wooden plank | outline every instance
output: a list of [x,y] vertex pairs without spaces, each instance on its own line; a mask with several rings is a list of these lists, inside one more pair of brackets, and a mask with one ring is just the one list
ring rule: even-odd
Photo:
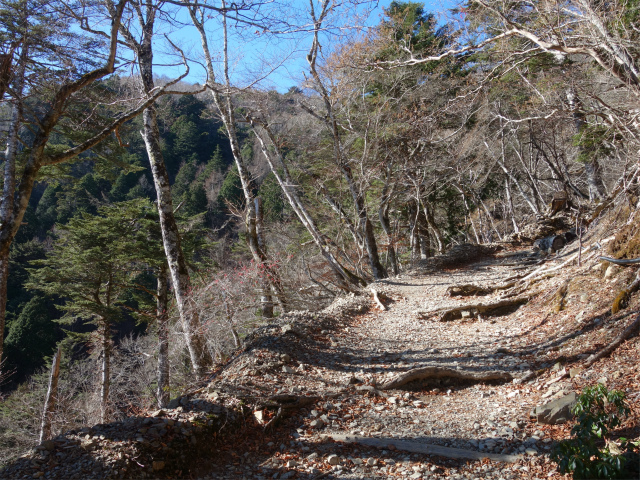
[[512,455],[485,453],[476,451],[417,442],[390,438],[381,438],[365,437],[353,435],[331,434],[325,434],[324,437],[329,437],[336,441],[350,443],[354,443],[381,448],[386,448],[392,446],[399,450],[430,455],[435,455],[455,459],[467,459],[478,460],[487,459],[497,462],[502,462],[513,463],[523,459],[522,455]]

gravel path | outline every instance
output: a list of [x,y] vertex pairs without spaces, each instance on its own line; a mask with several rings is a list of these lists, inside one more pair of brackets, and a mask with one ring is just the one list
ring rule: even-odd
[[[388,310],[369,309],[366,313],[352,316],[348,325],[319,331],[328,341],[314,351],[297,348],[297,357],[304,359],[288,380],[291,386],[278,389],[275,393],[298,393],[308,390],[329,392],[333,398],[319,402],[292,419],[295,438],[261,464],[246,466],[256,478],[375,478],[518,478],[537,469],[547,477],[550,468],[541,469],[550,461],[541,454],[549,450],[550,440],[528,420],[528,414],[536,401],[523,395],[532,391],[513,383],[488,385],[442,380],[415,382],[404,389],[372,395],[365,390],[355,393],[359,385],[378,386],[400,373],[426,366],[436,366],[467,371],[502,370],[519,378],[532,368],[529,360],[515,350],[527,347],[523,334],[530,326],[518,315],[469,321],[441,322],[423,312],[461,305],[471,300],[448,297],[446,290],[450,285],[472,283],[484,286],[495,285],[514,275],[514,269],[494,259],[470,267],[438,273],[419,271],[372,285],[386,300]],[[383,444],[395,440],[466,449],[477,452],[521,455],[517,463],[454,460],[392,449],[373,449],[363,445],[334,443],[331,435],[345,435],[380,439]],[[280,382],[280,375],[269,375],[266,380]],[[499,295],[482,297],[482,302],[489,302]]]

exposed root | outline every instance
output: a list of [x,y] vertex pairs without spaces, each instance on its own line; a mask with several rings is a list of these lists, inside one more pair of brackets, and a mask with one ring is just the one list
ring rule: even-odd
[[374,301],[380,310],[385,311],[387,310],[387,307],[383,304],[377,291],[373,288],[370,288],[371,292],[373,296]]
[[620,334],[608,345],[598,353],[590,356],[587,360],[585,364],[586,367],[590,367],[592,365],[600,359],[609,355],[620,345],[636,331],[640,325],[640,315],[638,315],[624,331]]
[[506,372],[493,371],[485,372],[471,372],[442,367],[423,367],[421,368],[413,369],[398,375],[389,381],[381,385],[378,389],[383,390],[395,389],[414,381],[419,380],[448,378],[479,383],[491,381],[510,381],[513,379],[512,375]]
[[416,441],[402,440],[394,438],[376,438],[351,435],[329,434],[325,437],[329,437],[336,441],[351,443],[355,443],[384,449],[393,446],[393,448],[398,450],[429,455],[435,455],[447,458],[460,459],[481,460],[488,459],[495,462],[501,462],[514,463],[522,459],[522,455],[495,454],[457,448],[428,444]]
[[497,291],[506,290],[515,286],[515,281],[504,284],[486,287],[482,287],[477,285],[471,284],[456,285],[447,288],[446,293],[450,296],[483,296],[488,295]]
[[320,397],[314,396],[279,395],[278,395],[267,398],[265,403],[258,407],[258,410],[265,409],[276,410],[276,414],[265,425],[265,429],[275,427],[286,415],[290,411],[298,409],[314,403],[321,399]]
[[362,385],[364,386],[360,386],[356,387],[356,391],[362,393],[369,393],[373,395],[382,397],[387,398],[389,395],[374,387],[375,386],[366,385]]
[[521,306],[529,302],[530,296],[504,299],[491,303],[483,304],[470,304],[444,310],[433,312],[431,313],[440,313],[440,321],[448,321],[465,318],[476,318],[480,315],[496,316],[511,313]]

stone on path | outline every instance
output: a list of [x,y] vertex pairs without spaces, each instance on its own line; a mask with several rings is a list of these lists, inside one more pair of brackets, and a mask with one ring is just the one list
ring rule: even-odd
[[571,392],[570,394],[548,403],[534,408],[529,416],[536,418],[538,423],[554,425],[564,423],[571,419],[573,416],[571,410],[577,402],[577,396],[575,392]]

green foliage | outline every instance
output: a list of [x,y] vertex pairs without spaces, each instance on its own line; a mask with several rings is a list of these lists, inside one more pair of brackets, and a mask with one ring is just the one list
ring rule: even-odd
[[573,412],[577,417],[577,424],[572,428],[572,439],[561,441],[552,454],[552,459],[557,462],[561,473],[568,473],[572,472],[575,479],[589,479],[593,478],[602,479],[624,477],[627,458],[623,453],[632,451],[638,445],[620,438],[618,443],[613,442],[610,437],[612,430],[621,425],[622,419],[629,414],[630,410],[623,392],[614,390],[610,391],[601,383],[593,387],[587,387],[579,397]]
[[219,145],[217,145],[211,158],[207,164],[207,168],[209,168],[213,171],[222,171],[226,168],[226,164],[221,150]]
[[286,207],[284,206],[289,205],[283,197],[282,189],[280,187],[273,173],[270,173],[264,180],[260,186],[259,190],[259,194],[262,199],[265,220],[270,221],[276,221],[281,220]]
[[144,170],[143,162],[139,155],[135,154],[125,154],[121,160],[131,166],[129,168],[120,172],[111,185],[111,188],[109,192],[110,201],[117,202],[125,200],[131,189],[135,187],[141,175],[140,171]]
[[43,365],[45,356],[50,355],[53,351],[61,333],[53,319],[56,318],[55,308],[50,298],[43,296],[34,296],[24,307],[16,320],[12,322],[6,341],[7,356],[18,369],[20,374],[33,371]]
[[403,43],[407,48],[417,52],[422,52],[427,50],[435,44],[436,40],[436,36],[434,32],[436,22],[435,17],[432,13],[425,13],[423,3],[413,2],[404,2],[392,1],[385,13],[388,18],[384,25],[392,30],[394,39],[397,42]]
[[70,323],[80,318],[90,323],[106,326],[123,318],[123,309],[128,291],[138,288],[135,280],[138,272],[154,267],[164,262],[156,211],[149,201],[139,199],[132,201],[100,207],[96,216],[84,213],[71,219],[64,228],[60,228],[58,237],[46,259],[35,263],[42,268],[32,271],[28,287],[65,298],[65,303],[58,308],[66,313],[62,319]]
[[54,183],[47,186],[36,208],[36,214],[39,220],[40,226],[43,231],[41,234],[49,230],[55,223],[58,216],[57,207],[57,194],[62,190],[58,183]]
[[580,153],[576,160],[582,163],[588,163],[595,159],[601,158],[613,154],[614,149],[611,143],[611,132],[606,126],[595,124],[585,124],[581,131],[573,137],[573,145],[580,147]]
[[9,261],[9,267],[10,273],[8,281],[7,290],[8,303],[7,308],[9,314],[8,317],[10,321],[14,315],[17,315],[23,305],[29,301],[32,295],[23,287],[29,276],[27,268],[30,262],[45,258],[45,249],[43,245],[36,240],[32,240],[13,244],[10,252]]
[[172,196],[176,199],[181,200],[183,196],[188,190],[191,183],[195,180],[197,169],[194,158],[191,158],[182,165],[176,176],[172,189]]
[[219,193],[219,202],[223,205],[225,200],[235,205],[242,205],[244,198],[244,196],[240,179],[237,168],[234,164],[229,170],[224,180]]

